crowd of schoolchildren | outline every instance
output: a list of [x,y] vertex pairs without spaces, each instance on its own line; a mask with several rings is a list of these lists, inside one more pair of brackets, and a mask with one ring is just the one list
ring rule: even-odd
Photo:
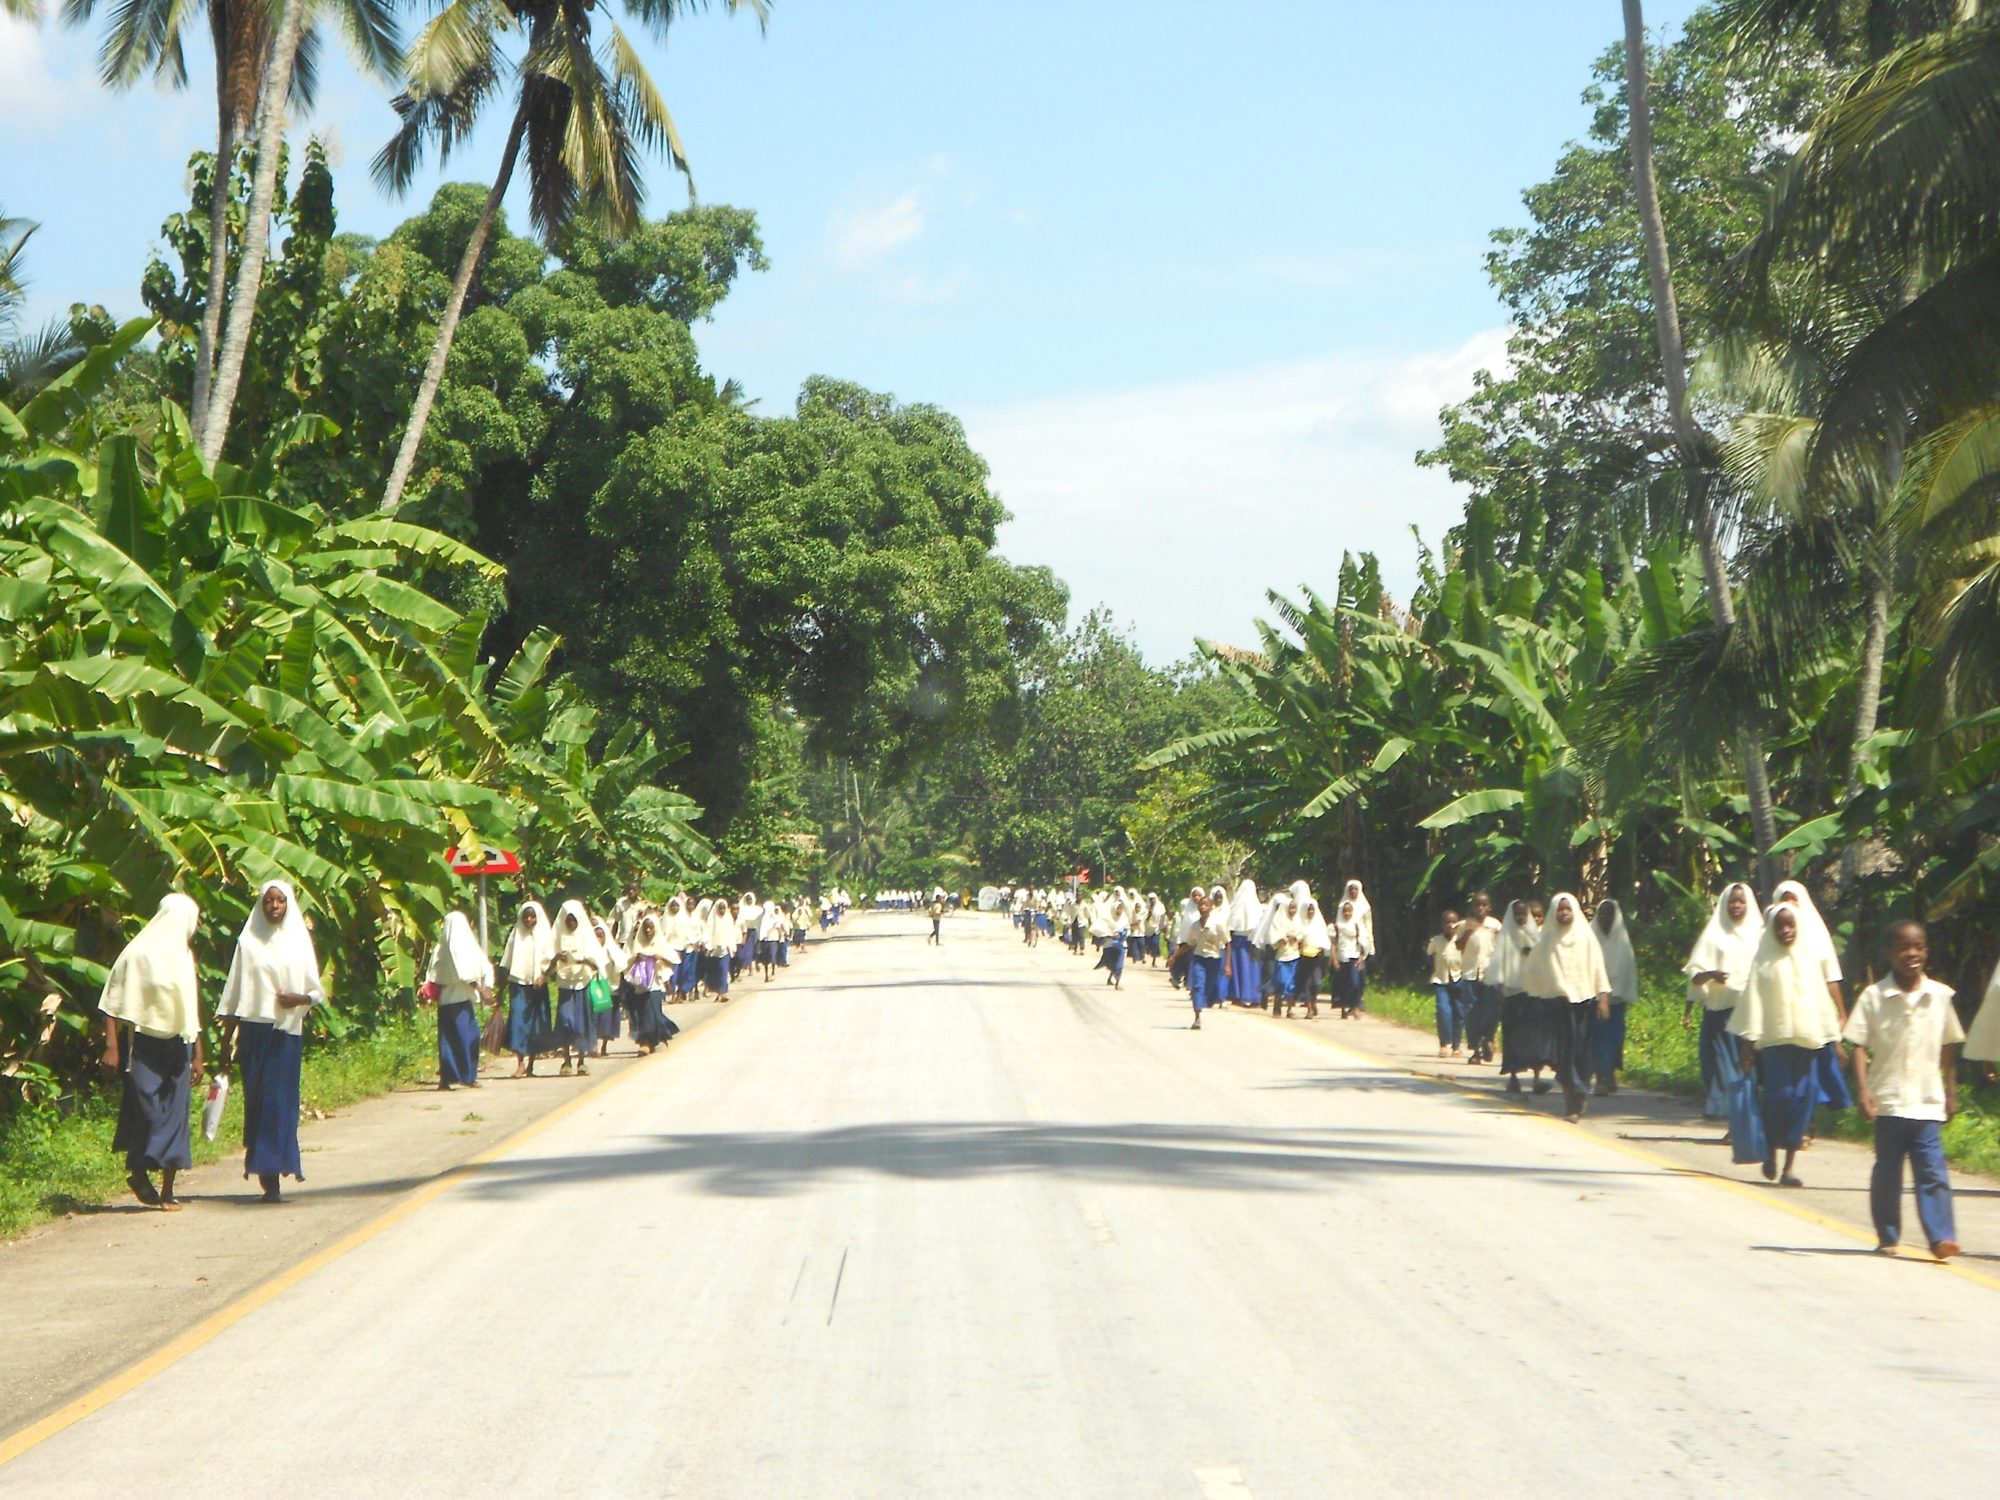
[[[1796,1157],[1811,1141],[1816,1109],[1859,1107],[1876,1125],[1871,1207],[1881,1251],[1894,1254],[1900,1242],[1902,1186],[1908,1164],[1925,1242],[1939,1259],[1959,1253],[1941,1131],[1955,1110],[1959,1048],[1970,1063],[2000,1062],[2000,967],[1968,1030],[1955,1010],[1953,989],[1928,974],[1928,933],[1921,922],[1898,921],[1882,936],[1885,974],[1850,999],[1834,937],[1805,886],[1780,882],[1767,909],[1741,881],[1724,886],[1686,961],[1683,1025],[1698,1030],[1705,1117],[1727,1122],[1732,1157],[1782,1186],[1800,1186]],[[1463,911],[1447,911],[1425,946],[1440,1058],[1497,1066],[1509,1094],[1561,1092],[1567,1119],[1580,1120],[1589,1097],[1616,1094],[1624,1056],[1628,1007],[1639,998],[1638,962],[1624,910],[1611,898],[1587,910],[1574,894],[1509,901],[1501,914],[1487,892],[1477,892]],[[1076,954],[1095,946],[1107,984],[1118,988],[1128,961],[1167,966],[1170,983],[1190,996],[1195,1031],[1207,1010],[1224,1003],[1317,1020],[1323,990],[1344,1020],[1364,1012],[1368,967],[1376,952],[1372,911],[1360,880],[1348,880],[1330,916],[1303,880],[1264,895],[1246,878],[1232,895],[1225,886],[1193,887],[1172,915],[1157,894],[1118,886],[1087,893],[1072,887],[1008,889],[1002,901],[1027,943],[1055,934]]]
[[[539,900],[522,902],[496,967],[463,911],[448,913],[426,970],[420,998],[436,1007],[440,1090],[480,1087],[479,1052],[512,1053],[515,1078],[532,1076],[539,1058],[560,1056],[560,1074],[582,1074],[624,1034],[649,1055],[681,1030],[666,1008],[705,997],[726,1003],[734,981],[774,977],[806,943],[815,922],[823,932],[838,924],[850,904],[845,890],[787,900],[678,894],[663,902],[644,900],[635,881],[602,918],[575,899],[562,901],[553,922]],[[192,898],[173,892],[112,965],[102,997],[105,1066],[124,1078],[114,1149],[124,1154],[131,1192],[149,1206],[177,1209],[176,1176],[192,1164],[190,1111],[194,1078],[206,1071],[193,949],[200,913]],[[256,1177],[267,1201],[279,1200],[281,1178],[304,1179],[298,1136],[304,1019],[325,998],[309,922],[288,882],[266,882],[242,930],[215,1016],[222,1024],[223,1050],[209,1094],[216,1102],[233,1065],[241,1075],[245,1177]],[[494,1003],[483,1031],[477,1006]]]

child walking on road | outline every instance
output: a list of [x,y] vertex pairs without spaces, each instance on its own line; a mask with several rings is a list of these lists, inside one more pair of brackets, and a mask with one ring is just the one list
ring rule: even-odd
[[1928,957],[1927,929],[1918,921],[1902,921],[1887,934],[1891,976],[1868,987],[1857,1000],[1843,1030],[1843,1039],[1853,1045],[1860,1109],[1875,1122],[1876,1156],[1869,1201],[1881,1253],[1895,1255],[1900,1241],[1903,1164],[1907,1157],[1914,1180],[1919,1220],[1932,1254],[1942,1261],[1958,1254],[1951,1190],[1941,1138],[1942,1124],[1956,1112],[1956,1048],[1966,1037],[1953,1006],[1954,990],[1925,974]]
[[1462,982],[1462,956],[1457,940],[1460,918],[1456,911],[1446,910],[1441,921],[1441,930],[1429,939],[1426,949],[1436,1001],[1436,1024],[1440,1058],[1460,1056],[1465,1020],[1465,1000]]

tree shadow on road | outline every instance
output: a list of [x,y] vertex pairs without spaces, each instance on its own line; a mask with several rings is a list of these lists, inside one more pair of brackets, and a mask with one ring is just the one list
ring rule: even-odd
[[1505,1177],[1576,1188],[1649,1173],[1622,1168],[1576,1169],[1445,1156],[1450,1146],[1416,1141],[1421,1134],[1459,1140],[1449,1133],[1402,1130],[1261,1131],[1254,1128],[1155,1124],[1001,1124],[966,1122],[911,1122],[800,1132],[749,1132],[670,1135],[640,1150],[555,1158],[525,1158],[482,1164],[469,1188],[477,1194],[511,1199],[565,1183],[668,1176],[690,1179],[699,1191],[728,1197],[771,1197],[800,1192],[831,1180],[872,1175],[920,1181],[952,1181],[1012,1175],[1046,1175],[1096,1181],[1212,1189],[1313,1190],[1356,1179],[1403,1176],[1445,1180]]

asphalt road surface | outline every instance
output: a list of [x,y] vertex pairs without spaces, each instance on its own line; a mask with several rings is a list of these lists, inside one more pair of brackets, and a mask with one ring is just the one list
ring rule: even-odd
[[1156,981],[1112,993],[1054,946],[1025,952],[999,917],[955,917],[933,949],[918,918],[861,916],[784,986],[752,997],[664,1056],[607,1081],[575,1108],[0,1469],[0,1496],[677,1496],[697,1500],[923,1497],[1293,1500],[1369,1495],[1980,1495],[2000,1484],[2000,1291],[1916,1261],[1884,1262],[1844,1237],[1552,1121],[1426,1083],[1252,1015],[1221,1015],[1199,1033]]

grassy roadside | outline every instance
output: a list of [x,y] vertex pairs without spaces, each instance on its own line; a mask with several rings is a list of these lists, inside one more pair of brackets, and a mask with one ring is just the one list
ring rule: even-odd
[[[93,1091],[67,1117],[50,1108],[20,1111],[0,1126],[0,1238],[12,1237],[54,1216],[125,1193],[122,1157],[111,1150],[120,1090],[108,1084]],[[309,1040],[302,1068],[302,1108],[327,1113],[433,1072],[436,1055],[434,1012],[392,1012],[366,1032],[357,1029],[340,1041]],[[194,1160],[199,1165],[234,1155],[241,1151],[241,1091],[232,1089],[225,1117],[214,1142],[203,1140],[198,1124],[204,1089],[195,1090]]]
[[[1620,1079],[1631,1084],[1695,1101],[1702,1095],[1696,1034],[1680,1025],[1683,988],[1679,975],[1648,975],[1641,985],[1641,999],[1628,1009],[1625,1063]],[[1972,1171],[2000,1176],[2000,1086],[1970,1083],[1962,1075],[1959,1090],[1960,1113],[1945,1126],[1944,1141],[1949,1161]],[[1387,982],[1371,983],[1367,993],[1367,1010],[1378,1017],[1435,1035],[1435,1002],[1432,990]],[[1828,1137],[1864,1143],[1873,1141],[1873,1126],[1858,1110],[1820,1111],[1818,1132]]]

